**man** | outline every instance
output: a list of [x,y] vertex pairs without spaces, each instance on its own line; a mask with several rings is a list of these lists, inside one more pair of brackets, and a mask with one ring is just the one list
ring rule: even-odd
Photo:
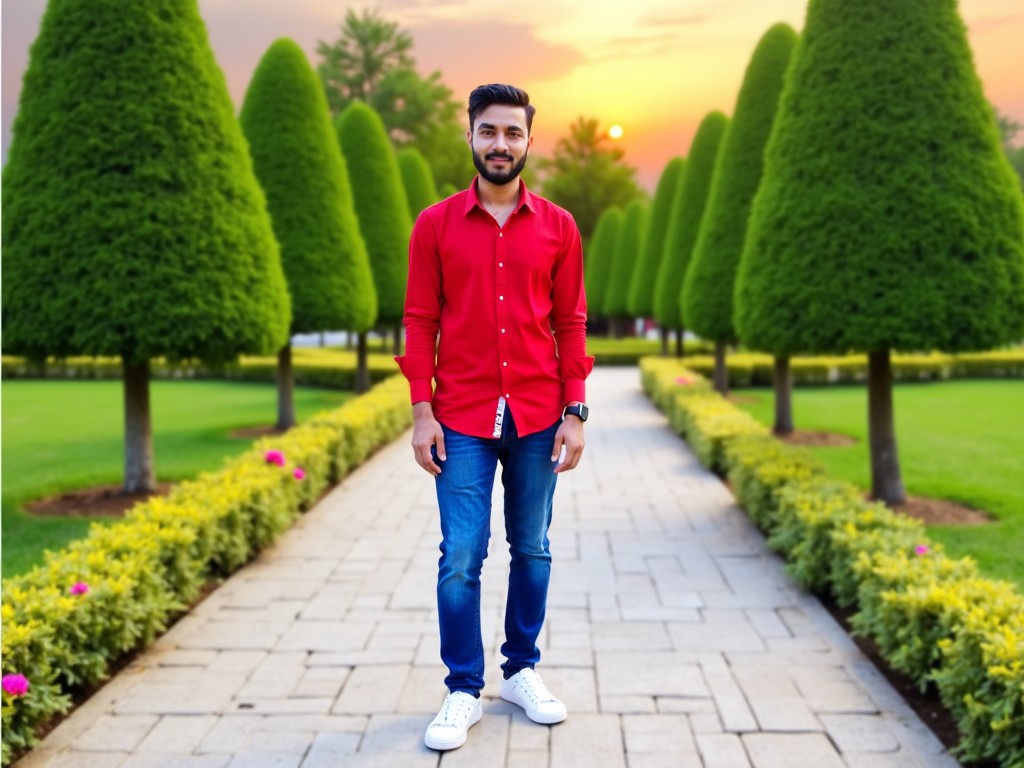
[[497,465],[501,463],[506,534],[511,554],[500,697],[522,706],[530,720],[548,724],[566,719],[566,707],[547,690],[534,668],[541,655],[535,643],[544,621],[551,562],[547,535],[557,474],[576,468],[584,448],[585,380],[594,363],[585,353],[586,310],[579,231],[569,213],[529,191],[519,177],[528,157],[534,108],[525,92],[509,85],[485,85],[470,94],[468,141],[478,174],[469,188],[423,211],[412,232],[404,322],[407,333],[406,355],[396,359],[409,382],[414,413],[413,450],[417,463],[435,477],[442,534],[437,591],[442,660],[448,669],[446,701],[424,735],[426,746],[442,751],[465,744],[468,729],[482,717],[480,693],[484,685],[484,655],[480,624],[480,575],[488,544],[492,490]]

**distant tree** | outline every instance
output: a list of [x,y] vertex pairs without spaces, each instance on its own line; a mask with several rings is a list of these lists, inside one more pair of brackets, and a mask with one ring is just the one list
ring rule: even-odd
[[149,359],[159,357],[228,360],[239,354],[275,351],[287,338],[290,307],[273,232],[222,74],[214,59],[196,2],[157,0],[145,4],[97,0],[86,4],[65,0],[50,0],[30,55],[3,180],[2,318],[4,352],[32,357],[80,355],[120,356],[123,365],[125,406],[125,492],[153,491],[155,480],[149,401]]
[[[395,333],[395,354],[399,354],[401,345],[401,326],[407,277],[408,245],[412,225],[396,157],[380,117],[366,104],[356,101],[350,104],[337,120],[337,133],[351,178],[356,213],[369,256],[378,302],[378,323],[393,329]],[[360,334],[360,348],[365,349],[365,334]]]
[[918,0],[893,4],[887,0],[811,0],[765,155],[764,176],[754,204],[737,281],[736,321],[740,336],[748,345],[777,354],[865,352],[869,361],[869,426],[873,497],[895,505],[905,500],[893,423],[891,350],[942,350],[952,352],[987,349],[1024,338],[1024,199],[999,143],[998,129],[973,67],[965,30],[954,0]]
[[453,93],[442,81],[441,72],[435,71],[426,77],[419,75],[412,53],[413,37],[407,32],[399,29],[397,22],[386,20],[378,9],[364,9],[359,13],[352,9],[347,10],[339,39],[332,43],[318,42],[317,54],[323,58],[318,69],[333,115],[338,116],[354,101],[361,101],[372,107],[381,118],[391,139],[399,147],[414,146],[424,155],[438,183],[453,183],[458,189],[467,186],[475,173],[471,157],[466,150],[461,102],[454,99]]
[[694,245],[699,233],[721,140],[729,120],[722,112],[714,111],[704,117],[693,140],[684,175],[675,195],[665,238],[665,247],[659,267],[654,304],[655,319],[663,328],[677,331],[676,355],[681,356],[684,321],[681,311],[681,291]]
[[606,289],[603,307],[606,315],[612,319],[612,336],[621,337],[624,323],[629,318],[628,299],[633,274],[643,251],[648,215],[648,202],[638,198],[629,203],[625,210],[623,222],[612,256],[609,282]]
[[610,206],[600,216],[589,244],[585,261],[584,280],[588,303],[588,313],[591,318],[607,317],[605,310],[605,298],[611,275],[612,262],[620,231],[623,225],[624,215],[622,209],[617,206]]
[[[255,70],[241,109],[240,122],[248,140],[255,171],[265,193],[292,301],[291,334],[336,330],[365,331],[374,325],[378,308],[367,253],[355,214],[349,178],[320,83],[301,48],[287,37],[272,43]],[[278,352],[278,429],[285,429],[295,425],[291,344],[288,340]],[[368,376],[365,359],[360,375]]]
[[632,200],[644,196],[635,179],[636,170],[625,162],[622,148],[613,144],[607,134],[599,128],[598,120],[580,117],[570,127],[570,134],[557,140],[550,159],[545,158],[537,165],[544,174],[541,190],[543,195],[573,214],[584,241],[592,235],[597,221],[604,210],[612,205],[624,208]]
[[[683,286],[682,313],[688,327],[699,336],[715,343],[714,384],[723,395],[728,392],[728,376],[725,363],[725,347],[738,341],[733,325],[733,285],[745,238],[750,209],[762,175],[764,149],[772,126],[787,67],[798,36],[789,25],[780,23],[773,26],[762,36],[749,61],[731,121],[723,139],[703,221]],[[792,432],[792,421],[788,377],[784,375],[776,379],[776,432]]]
[[1016,137],[1024,127],[1011,117],[1000,114],[993,106],[1000,133],[1003,149],[1018,176],[1022,192],[1024,192],[1024,146],[1017,146]]
[[429,165],[421,153],[413,147],[406,147],[398,152],[397,159],[411,218],[415,220],[421,211],[438,201],[438,197]]
[[[627,308],[630,315],[640,318],[652,317],[654,313],[654,298],[658,270],[661,260],[669,218],[675,194],[685,169],[685,159],[681,157],[674,157],[667,163],[660,177],[650,211],[642,256],[638,261],[631,279]],[[663,354],[667,354],[667,330],[662,328]]]

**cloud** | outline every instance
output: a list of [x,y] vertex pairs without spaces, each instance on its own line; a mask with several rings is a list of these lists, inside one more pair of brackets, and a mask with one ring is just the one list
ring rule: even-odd
[[693,14],[682,16],[674,16],[652,15],[641,16],[638,20],[638,24],[642,26],[654,26],[660,28],[668,27],[691,26],[702,24],[710,20],[709,14]]
[[477,85],[489,82],[510,82],[529,89],[530,84],[556,80],[564,77],[586,62],[584,54],[571,45],[550,43],[539,38],[536,29],[528,24],[488,19],[482,20],[431,19],[407,28],[415,40],[413,52],[419,69],[425,73],[440,69],[446,84],[453,89],[458,97],[463,98]]
[[976,35],[980,35],[999,30],[1007,26],[1013,26],[1020,25],[1024,20],[1024,13],[1018,13],[1009,15],[997,16],[984,16],[965,21],[971,33]]

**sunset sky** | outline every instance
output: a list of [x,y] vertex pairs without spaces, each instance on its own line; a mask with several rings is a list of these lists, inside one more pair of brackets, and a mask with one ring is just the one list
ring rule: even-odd
[[[625,132],[620,142],[644,187],[652,191],[664,164],[675,154],[685,155],[700,120],[710,110],[732,111],[745,67],[760,36],[775,22],[784,21],[801,30],[807,0],[520,0],[516,4],[478,0],[380,0],[376,3],[349,0],[199,0],[199,7],[236,106],[240,104],[255,66],[275,38],[288,35],[301,45],[316,65],[316,42],[336,40],[347,8],[376,7],[415,37],[414,55],[422,73],[438,69],[461,101],[475,85],[487,82],[512,82],[528,90],[537,108],[534,153],[546,154],[577,116],[595,117],[605,126],[620,124]],[[1004,113],[1024,124],[1024,0],[961,0],[959,5],[987,97]],[[37,33],[46,0],[2,0],[2,104],[3,154],[5,159],[29,46]]]

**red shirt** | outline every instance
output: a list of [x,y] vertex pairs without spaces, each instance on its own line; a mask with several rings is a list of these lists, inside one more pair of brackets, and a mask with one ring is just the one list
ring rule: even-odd
[[[409,269],[405,309],[406,355],[395,358],[410,384],[411,402],[431,401],[436,420],[464,435],[493,438],[499,398],[504,397],[521,436],[547,429],[559,419],[566,403],[585,400],[585,380],[595,361],[585,353],[587,307],[583,284],[582,251],[578,229],[569,212],[530,192],[521,180],[519,202],[503,227],[481,206],[475,179],[470,188],[424,210],[415,223],[410,242]],[[431,379],[437,384],[432,394]]]

